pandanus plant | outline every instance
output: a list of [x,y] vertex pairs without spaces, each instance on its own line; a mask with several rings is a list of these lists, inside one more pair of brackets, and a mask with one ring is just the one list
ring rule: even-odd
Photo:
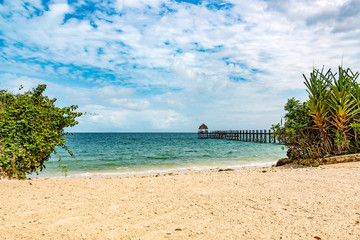
[[[349,68],[345,69],[340,66],[337,73],[333,73],[330,69],[326,72],[322,70],[313,69],[308,78],[304,75],[307,91],[309,95],[309,99],[303,103],[290,98],[285,106],[286,113],[284,125],[279,124],[274,126],[274,131],[280,138],[285,140],[284,143],[288,148],[288,157],[298,159],[308,159],[303,164],[319,163],[324,156],[352,153],[360,153],[360,119],[360,85],[357,81],[359,74],[358,72],[354,73]],[[309,118],[303,117],[304,113]]]
[[309,97],[308,106],[310,110],[309,114],[313,119],[315,126],[318,131],[320,139],[321,152],[328,152],[332,150],[332,146],[328,130],[329,126],[329,109],[328,100],[330,93],[330,83],[328,79],[331,74],[331,70],[329,70],[324,74],[323,68],[321,71],[314,69],[312,73],[311,72],[309,80],[304,74],[305,83]]
[[339,73],[332,73],[330,69],[324,74],[323,69],[321,71],[314,69],[308,80],[304,74],[306,88],[309,95],[309,106],[310,112],[309,114],[313,119],[316,128],[319,132],[321,152],[339,154],[350,149],[350,141],[352,132],[354,133],[356,141],[355,140],[355,145],[357,145],[357,135],[356,130],[351,132],[353,124],[359,122],[360,102],[360,88],[356,80],[360,73],[353,73],[349,68],[346,70],[339,66]]
[[331,87],[330,96],[328,100],[329,109],[331,114],[330,122],[335,128],[335,135],[336,153],[341,153],[346,149],[348,150],[350,146],[349,136],[349,132],[351,129],[351,123],[358,120],[358,116],[360,109],[357,103],[356,95],[354,86],[357,86],[356,80],[358,73],[354,74],[350,69],[345,70],[341,67],[339,67],[338,77],[336,77],[336,72],[335,74],[331,73],[329,77],[332,83]]

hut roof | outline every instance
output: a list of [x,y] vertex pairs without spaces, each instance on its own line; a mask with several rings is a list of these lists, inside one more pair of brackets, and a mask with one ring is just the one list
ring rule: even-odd
[[208,127],[203,123],[199,128],[200,130],[203,129],[208,129]]

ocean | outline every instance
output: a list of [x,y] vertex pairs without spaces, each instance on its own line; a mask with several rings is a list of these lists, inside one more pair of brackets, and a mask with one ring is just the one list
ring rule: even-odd
[[[57,150],[62,158],[62,164],[67,166],[68,172],[66,177],[71,178],[106,176],[149,175],[160,173],[191,171],[199,171],[217,168],[238,168],[254,166],[270,165],[275,163],[280,158],[285,157],[286,153],[282,145],[271,143],[260,143],[215,139],[197,139],[197,133],[77,133],[66,137],[67,140],[66,145],[72,150],[78,161],[73,160],[65,151],[59,148]],[[52,156],[50,160],[45,163],[46,167],[39,175],[33,174],[27,176],[31,178],[63,178],[65,176],[58,164],[58,156]]]

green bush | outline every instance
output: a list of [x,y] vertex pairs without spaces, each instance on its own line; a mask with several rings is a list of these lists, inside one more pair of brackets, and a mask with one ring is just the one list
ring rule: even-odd
[[[43,95],[47,85],[39,85],[39,86],[22,94],[14,94],[4,90],[0,90],[0,175],[4,175],[13,178],[25,179],[27,173],[38,173],[45,167],[44,163],[49,160],[51,153],[57,154],[55,147],[59,146],[63,148],[75,159],[74,154],[65,146],[66,139],[64,138],[67,134],[63,128],[75,126],[77,123],[76,118],[84,113],[74,112],[77,108],[75,104],[69,107],[60,108],[55,106],[56,99],[51,99]],[[59,164],[61,167],[61,158],[59,158]]]
[[273,130],[278,137],[288,148],[288,157],[295,159],[309,159],[301,162],[307,165],[318,164],[316,159],[320,159],[326,157],[336,155],[360,152],[360,144],[359,140],[360,126],[360,84],[356,81],[360,73],[339,67],[338,72],[334,73],[330,69],[326,72],[315,69],[310,74],[308,78],[304,75],[307,91],[309,95],[309,99],[303,103],[294,99],[289,99],[285,107],[286,112],[285,119],[285,123],[273,125]]

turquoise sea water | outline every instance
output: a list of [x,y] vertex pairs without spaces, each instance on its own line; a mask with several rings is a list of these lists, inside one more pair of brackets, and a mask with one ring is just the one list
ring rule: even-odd
[[[285,157],[286,151],[282,150],[282,146],[278,144],[268,143],[256,143],[215,139],[198,139],[196,133],[76,133],[75,135],[67,137],[67,145],[74,153],[78,161],[76,162],[62,150],[58,149],[63,159],[62,163],[68,167],[68,177],[79,177],[128,175],[147,174],[188,170],[204,170],[219,167],[238,167],[271,164],[280,158]],[[31,175],[28,177],[65,177],[58,165],[58,157],[52,157],[46,164],[46,169],[41,172],[39,176]]]

